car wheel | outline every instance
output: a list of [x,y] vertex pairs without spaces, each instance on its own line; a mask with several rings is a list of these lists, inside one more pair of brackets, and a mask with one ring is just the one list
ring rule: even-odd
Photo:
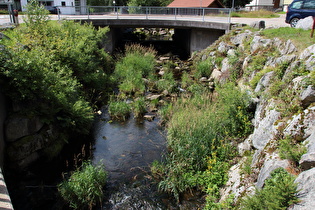
[[299,18],[292,18],[290,21],[290,26],[294,28],[296,27],[297,23],[299,20]]

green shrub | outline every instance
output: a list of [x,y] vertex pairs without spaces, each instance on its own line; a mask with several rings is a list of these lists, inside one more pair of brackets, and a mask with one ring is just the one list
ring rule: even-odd
[[287,209],[290,205],[295,204],[299,202],[299,200],[296,195],[298,191],[297,190],[297,183],[294,182],[295,178],[291,175],[286,172],[283,168],[278,168],[271,173],[271,178],[267,179],[265,182],[264,188],[260,190],[256,189],[255,195],[251,196],[246,196],[243,200],[241,205],[241,209],[248,210],[262,210],[269,209],[267,210],[282,209]]
[[110,101],[109,105],[108,106],[108,111],[112,119],[124,121],[129,118],[131,111],[131,106],[127,103],[124,101]]
[[161,79],[157,81],[157,87],[159,91],[163,91],[166,90],[170,93],[176,92],[175,91],[177,87],[176,86],[177,82],[175,81],[174,76],[172,72],[165,72]]
[[211,57],[209,57],[209,58],[203,61],[198,62],[196,68],[194,75],[194,77],[198,79],[202,77],[210,77],[211,74],[213,69],[214,69],[214,65]]
[[154,73],[155,58],[156,52],[151,48],[146,48],[139,45],[131,45],[126,47],[126,51],[125,55],[121,60],[117,62],[114,73],[116,81],[119,81],[119,90],[127,94],[133,95],[134,94],[139,95],[143,95],[146,89],[145,81],[143,79]]
[[147,111],[146,108],[145,98],[143,97],[137,99],[133,102],[132,106],[134,117],[137,118],[142,117],[146,112]]
[[293,161],[297,166],[301,157],[301,156],[307,152],[305,145],[298,143],[293,137],[289,137],[289,136],[287,137],[279,140],[279,150],[280,158],[285,159],[286,159]]
[[58,185],[58,189],[61,195],[69,204],[71,208],[78,209],[92,209],[92,207],[98,204],[101,204],[103,197],[104,193],[103,192],[103,188],[106,183],[107,174],[104,169],[102,165],[98,166],[94,166],[90,163],[86,162],[88,163],[83,163],[82,167],[78,169],[70,176],[68,180],[64,180],[61,184]]
[[43,24],[40,22],[31,22],[35,26],[22,25],[12,30],[3,31],[11,39],[4,39],[0,42],[5,46],[5,50],[0,51],[1,62],[0,73],[0,79],[3,83],[6,92],[13,102],[25,104],[31,104],[31,106],[25,106],[26,112],[41,116],[43,120],[48,123],[56,123],[64,128],[81,133],[88,133],[93,120],[93,111],[90,104],[100,92],[107,90],[108,78],[107,74],[110,61],[107,54],[100,48],[100,44],[108,30],[107,28],[97,30],[91,25],[83,25],[69,21],[63,21],[60,23],[52,21],[48,21]]
[[[168,143],[169,153],[164,164],[164,170],[165,176],[161,177],[159,185],[161,190],[171,193],[178,199],[180,194],[186,190],[194,188],[202,189],[215,196],[218,196],[218,188],[223,185],[226,180],[226,171],[228,167],[227,162],[235,155],[235,151],[231,146],[231,141],[246,137],[252,131],[250,120],[251,114],[247,112],[247,107],[249,102],[249,98],[246,94],[241,92],[232,84],[229,83],[224,86],[217,88],[218,92],[218,96],[215,101],[211,102],[208,91],[201,94],[196,94],[190,98],[183,98],[177,101],[173,106],[171,111],[172,115],[167,125],[168,131]],[[209,188],[216,190],[210,192],[205,189],[205,185]]]

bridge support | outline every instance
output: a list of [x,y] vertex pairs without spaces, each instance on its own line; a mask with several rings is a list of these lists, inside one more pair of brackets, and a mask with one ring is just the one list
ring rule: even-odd
[[225,34],[225,32],[224,30],[206,29],[193,29],[191,30],[190,41],[190,54],[191,54],[195,51],[199,51],[205,49],[213,43],[221,36]]
[[[192,28],[188,29],[182,28],[174,28],[174,34],[173,39],[174,43],[179,49],[184,51],[186,55],[191,55],[193,52],[202,50],[206,48],[214,42],[221,36],[225,34],[225,30],[215,29],[208,29]],[[122,43],[123,39],[123,31],[127,28],[114,27],[110,27],[110,30],[107,35],[107,42],[105,48],[106,52],[113,53],[116,48]]]

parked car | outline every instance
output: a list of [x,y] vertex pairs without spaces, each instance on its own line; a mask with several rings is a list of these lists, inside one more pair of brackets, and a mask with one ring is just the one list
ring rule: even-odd
[[45,10],[46,8],[50,13],[51,14],[60,14],[60,9],[58,7],[54,6],[45,6]]
[[285,22],[290,24],[292,26],[290,27],[295,27],[297,23],[300,19],[303,19],[309,16],[315,16],[315,0],[294,0],[288,7],[288,12],[287,10],[286,18]]

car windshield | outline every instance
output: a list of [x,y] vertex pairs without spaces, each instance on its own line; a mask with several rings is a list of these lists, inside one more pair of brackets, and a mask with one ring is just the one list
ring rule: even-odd
[[304,1],[295,1],[297,2],[293,2],[290,7],[293,9],[301,9],[303,2]]

